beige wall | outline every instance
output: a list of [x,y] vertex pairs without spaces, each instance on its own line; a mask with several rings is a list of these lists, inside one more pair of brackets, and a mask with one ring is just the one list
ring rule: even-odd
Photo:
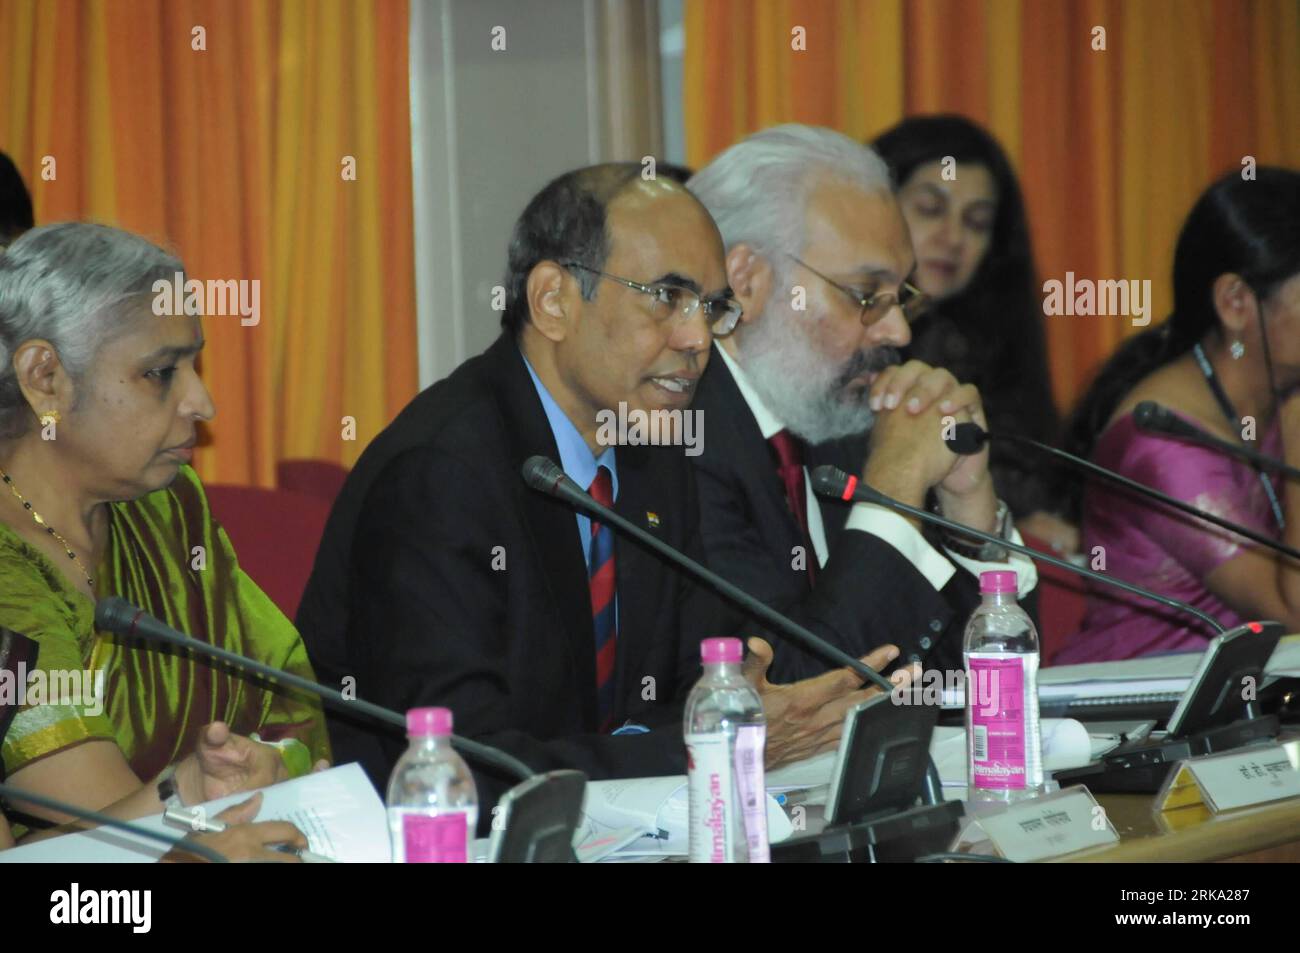
[[[502,283],[509,230],[529,198],[552,177],[568,169],[600,161],[658,156],[662,143],[656,2],[645,0],[411,0],[411,105],[421,386],[426,386],[489,344],[498,334],[500,314],[491,309],[492,288]],[[504,50],[492,49],[496,26],[504,29]]]

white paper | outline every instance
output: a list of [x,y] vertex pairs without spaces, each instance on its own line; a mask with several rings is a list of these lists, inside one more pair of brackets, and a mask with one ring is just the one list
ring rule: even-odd
[[[629,828],[640,829],[642,836],[618,851],[616,857],[659,855],[668,856],[685,856],[688,852],[688,801],[687,780],[685,776],[662,777],[588,782],[584,798],[583,817],[576,840],[581,847]],[[767,798],[767,818],[769,843],[777,843],[789,837],[792,832],[791,822],[769,791]]]
[[[263,802],[255,821],[284,820],[293,822],[307,836],[310,851],[339,862],[389,862],[391,858],[386,812],[381,800],[360,766],[352,763],[263,788]],[[164,844],[142,836],[118,830],[96,829],[57,837],[0,852],[0,862],[99,863],[155,862],[168,851]],[[165,834],[177,841],[189,833],[156,815],[132,821],[134,825]],[[245,792],[201,805],[207,818],[213,818],[227,807],[245,801],[253,792]]]
[[[1204,652],[1188,652],[1126,660],[1058,666],[1040,669],[1038,679],[1039,701],[1057,701],[1069,699],[1102,699],[1128,695],[1167,694],[1181,695],[1189,686]],[[1300,636],[1290,635],[1280,640],[1266,667],[1266,684],[1277,677],[1300,676]],[[942,701],[945,708],[963,708],[964,693],[959,689],[955,692],[944,691]]]

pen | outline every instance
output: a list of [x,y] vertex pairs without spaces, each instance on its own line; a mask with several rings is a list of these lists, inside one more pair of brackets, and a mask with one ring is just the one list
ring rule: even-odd
[[809,804],[811,796],[825,793],[825,786],[795,789],[773,794],[778,804],[783,807],[792,807]]
[[[223,833],[227,828],[227,823],[215,818],[207,818],[192,809],[172,807],[166,810],[164,814],[165,821],[188,828],[194,832],[207,833]],[[272,850],[296,855],[303,863],[335,863],[332,859],[308,850],[304,850],[283,844],[270,845]]]

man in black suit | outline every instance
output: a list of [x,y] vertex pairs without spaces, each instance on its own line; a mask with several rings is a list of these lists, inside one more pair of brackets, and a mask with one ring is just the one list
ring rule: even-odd
[[[738,311],[726,283],[721,241],[705,210],[678,182],[643,180],[639,165],[620,163],[570,172],[546,186],[523,211],[510,244],[502,335],[493,346],[417,397],[365,451],[335,504],[297,620],[320,679],[397,710],[432,704],[452,708],[458,732],[510,751],[536,770],[576,767],[593,779],[682,773],[685,769],[681,722],[684,694],[697,677],[700,639],[721,634],[713,602],[662,561],[523,483],[520,465],[533,454],[554,458],[580,486],[613,497],[615,509],[690,554],[701,556],[694,475],[680,447],[603,446],[599,424],[604,410],[685,410],[709,356],[713,323],[734,324]],[[749,673],[764,695],[770,765],[829,748],[847,707],[866,697],[859,680],[843,669],[801,684],[773,686],[763,677],[772,649],[755,639]],[[331,716],[331,734],[337,761],[359,760],[381,791],[403,743],[359,718]],[[887,646],[867,659],[879,669],[898,651]],[[481,801],[490,806],[501,786],[484,791],[485,772],[479,770]]]
[[[710,566],[851,653],[886,640],[900,645],[903,662],[950,670],[962,669],[961,641],[966,620],[979,601],[977,573],[984,569],[1016,569],[1024,597],[1038,578],[1030,561],[968,539],[944,538],[883,507],[823,500],[811,492],[808,471],[827,462],[900,501],[922,508],[927,500],[956,522],[1019,542],[988,475],[987,452],[959,458],[942,438],[947,425],[984,418],[976,388],[959,384],[948,372],[913,361],[900,365],[898,350],[910,342],[908,320],[920,301],[906,280],[916,265],[908,233],[882,160],[861,144],[830,130],[791,125],[765,130],[728,149],[687,183],[717,221],[726,245],[727,278],[745,312],[733,334],[719,337],[694,405],[703,417],[702,451],[697,457],[704,543]],[[806,677],[825,668],[821,660],[797,648],[778,645],[772,671],[780,678]]]

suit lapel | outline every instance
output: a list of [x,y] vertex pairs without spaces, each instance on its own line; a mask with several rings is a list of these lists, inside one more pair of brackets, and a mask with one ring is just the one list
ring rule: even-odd
[[763,520],[775,513],[787,542],[786,551],[802,543],[802,534],[788,503],[784,487],[778,474],[775,456],[724,360],[718,356],[716,344],[706,373],[707,389],[700,394],[709,408],[705,415],[707,429],[710,420],[723,422],[720,428],[708,432],[708,441],[716,440],[721,429],[725,443],[719,448],[728,468],[738,471],[741,480],[753,487],[756,500],[761,501],[757,516]]
[[[587,566],[584,561],[574,511],[562,502],[526,487],[521,476],[514,476],[517,486],[516,498],[532,540],[535,556],[559,617],[581,693],[584,721],[595,728],[596,720],[594,634]],[[543,407],[514,339],[505,334],[490,348],[503,416],[515,455],[510,465],[518,475],[526,458],[540,454],[559,462],[558,449]]]

